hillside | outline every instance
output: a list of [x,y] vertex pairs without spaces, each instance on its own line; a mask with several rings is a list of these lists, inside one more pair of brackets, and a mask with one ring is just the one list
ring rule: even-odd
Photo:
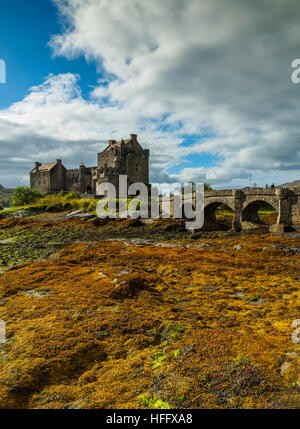
[[300,180],[295,180],[295,181],[284,183],[286,184],[279,185],[279,187],[289,187],[300,188]]
[[9,202],[14,190],[14,189],[4,187],[4,186],[0,184],[0,204],[4,205],[5,206],[9,206]]

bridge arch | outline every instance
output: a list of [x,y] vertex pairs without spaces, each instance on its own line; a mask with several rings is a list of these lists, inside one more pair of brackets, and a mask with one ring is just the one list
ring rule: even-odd
[[234,211],[234,203],[233,198],[209,198],[209,197],[204,199],[204,209],[209,206],[213,204],[215,208],[223,204],[224,205],[228,206],[230,209]]
[[[278,202],[268,199],[260,198],[258,199],[254,199],[245,202],[242,213],[242,221],[249,222],[257,224],[263,224],[265,223],[269,225],[275,224],[278,218],[279,212]],[[267,212],[267,217],[263,221],[263,214],[259,215],[259,210],[263,210]]]
[[[205,201],[204,208],[204,229],[209,230],[220,230],[229,229],[232,227],[232,223],[234,214],[234,208],[230,201],[220,199],[212,200]],[[227,219],[223,219],[221,222],[217,217],[217,211],[221,206],[226,212],[230,213]]]

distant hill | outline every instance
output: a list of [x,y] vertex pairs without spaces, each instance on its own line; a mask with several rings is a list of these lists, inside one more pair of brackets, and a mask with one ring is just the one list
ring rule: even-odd
[[14,189],[5,187],[0,184],[0,203],[5,206],[9,206],[9,203],[14,191]]
[[300,180],[296,180],[291,182],[290,182],[277,186],[280,187],[287,187],[300,188]]

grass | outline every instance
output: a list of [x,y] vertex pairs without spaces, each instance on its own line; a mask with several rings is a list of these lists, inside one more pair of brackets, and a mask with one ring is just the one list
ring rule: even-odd
[[[100,199],[78,198],[78,194],[74,193],[70,193],[65,195],[58,194],[48,195],[29,204],[18,206],[11,207],[6,210],[0,210],[0,213],[5,212],[13,213],[20,210],[26,210],[34,213],[53,212],[67,211],[84,210],[92,213],[96,213],[96,207]],[[120,199],[116,199],[116,206],[117,210]],[[127,199],[127,205],[130,203],[131,199]]]
[[143,394],[139,396],[139,400],[141,404],[147,408],[152,409],[169,409],[171,408],[169,404],[159,399],[154,395],[152,397],[146,394]]
[[[69,210],[84,210],[92,212],[96,211],[96,207],[98,200],[94,199],[76,198],[73,193],[65,196],[55,195],[49,195],[36,201],[25,205],[12,207],[4,211],[14,213],[19,210],[25,210],[37,213],[44,212],[51,212]],[[4,212],[3,209],[0,213]]]
[[[217,216],[228,216],[232,217],[233,215],[233,211],[229,210],[224,210],[222,209],[218,210],[218,208],[216,212]],[[261,209],[263,210],[258,210],[258,215],[265,216],[267,216],[276,214],[278,213],[274,210]]]

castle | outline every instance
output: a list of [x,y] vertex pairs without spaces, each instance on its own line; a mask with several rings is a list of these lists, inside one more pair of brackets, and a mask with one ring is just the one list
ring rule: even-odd
[[30,188],[38,190],[46,194],[62,191],[76,191],[82,193],[96,194],[97,186],[104,182],[113,183],[118,193],[119,175],[127,175],[128,186],[133,183],[138,182],[149,185],[149,150],[142,148],[137,139],[137,135],[131,134],[130,139],[118,141],[110,140],[108,145],[103,152],[98,153],[98,163],[97,167],[87,167],[82,163],[78,169],[67,170],[60,159],[53,163],[43,164],[36,162],[35,167],[30,173]]

